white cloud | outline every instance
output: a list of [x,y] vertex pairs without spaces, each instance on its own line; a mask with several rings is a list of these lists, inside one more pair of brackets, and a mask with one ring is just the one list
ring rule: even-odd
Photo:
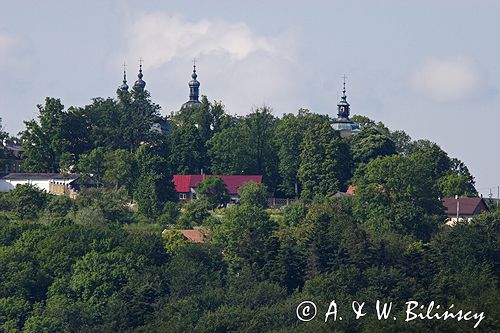
[[252,106],[265,103],[275,108],[279,112],[293,112],[297,110],[301,69],[296,60],[296,36],[294,32],[288,31],[273,35],[258,35],[244,22],[230,22],[218,19],[204,19],[194,22],[187,20],[180,16],[172,16],[160,13],[138,16],[127,29],[127,49],[115,58],[114,63],[120,63],[125,59],[134,65],[139,57],[144,57],[145,79],[154,99],[163,106],[164,113],[177,109],[187,97],[187,85],[191,69],[191,60],[197,57],[199,79],[201,83],[201,93],[208,95],[209,99],[223,100],[229,112],[241,114],[249,112]]
[[147,55],[147,62],[143,63],[146,69],[167,63],[178,57],[182,58],[209,55],[227,56],[232,61],[238,61],[244,59],[253,53],[261,51],[271,54],[284,52],[273,38],[256,35],[245,23],[238,22],[234,23],[220,20],[210,20],[204,19],[197,22],[191,22],[184,19],[180,16],[172,16],[161,13],[141,15],[129,26],[128,45],[127,54],[135,54],[139,53]]
[[19,45],[19,40],[14,37],[10,35],[3,33],[0,32],[0,61],[2,62],[6,62],[6,60],[10,53]]
[[414,87],[417,91],[437,101],[445,102],[461,100],[468,97],[476,91],[479,85],[479,75],[473,64],[465,59],[459,58],[453,59],[433,59],[429,60],[420,66],[413,74],[411,80]]

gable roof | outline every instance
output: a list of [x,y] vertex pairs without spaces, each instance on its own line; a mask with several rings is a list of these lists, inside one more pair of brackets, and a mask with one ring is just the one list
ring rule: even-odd
[[258,183],[262,183],[262,175],[174,175],[173,180],[177,193],[189,193],[191,188],[196,188],[199,182],[203,181],[206,177],[220,177],[225,184],[229,194],[237,194],[238,188],[244,183],[252,181]]
[[184,236],[187,240],[193,243],[204,243],[208,234],[200,231],[201,230],[195,229],[187,229],[183,230],[175,229],[165,229],[162,231],[162,235],[166,235],[166,234],[174,232],[178,232]]
[[60,173],[9,173],[0,178],[10,180],[64,180],[68,181],[71,180],[75,180],[81,176],[78,174],[70,174],[64,175]]
[[204,243],[205,239],[205,235],[201,232],[197,230],[193,229],[191,230],[178,230],[180,233],[190,241],[194,243]]
[[457,201],[459,210],[458,215],[475,215],[479,213],[488,209],[486,204],[483,198],[479,197],[463,198],[456,199],[451,197],[441,199],[444,207],[445,207],[446,214],[454,216],[457,214]]

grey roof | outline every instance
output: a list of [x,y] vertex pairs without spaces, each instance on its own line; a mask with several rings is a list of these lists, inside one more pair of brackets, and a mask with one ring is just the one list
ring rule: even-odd
[[78,174],[70,174],[64,175],[60,173],[10,173],[0,177],[1,179],[14,180],[47,180],[51,179],[64,180],[75,180],[81,176]]

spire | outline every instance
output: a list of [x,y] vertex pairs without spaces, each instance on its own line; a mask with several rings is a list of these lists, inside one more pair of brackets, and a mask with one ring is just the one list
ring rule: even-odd
[[119,89],[123,91],[128,91],[129,87],[127,84],[126,75],[126,65],[124,62],[123,67],[123,78],[122,85],[120,85]]
[[199,91],[200,83],[197,79],[196,66],[196,59],[193,59],[193,71],[191,75],[191,79],[188,84],[190,90],[189,99],[189,100],[182,105],[181,108],[182,109],[194,107],[199,107],[201,104],[199,100]]
[[196,66],[196,59],[193,59],[193,71],[191,76],[192,80],[191,81],[190,80],[188,85],[190,89],[189,101],[198,102],[199,104],[199,91],[200,83],[197,79]]
[[346,88],[346,77],[347,76],[343,75],[343,87],[341,99],[337,105],[338,107],[338,118],[341,119],[347,119],[349,118],[350,110],[350,106],[348,102],[347,103]]
[[146,82],[142,80],[143,76],[142,71],[142,63],[143,61],[141,57],[139,60],[140,67],[139,65],[139,68],[138,79],[135,81],[134,86],[141,90],[144,90],[146,83]]

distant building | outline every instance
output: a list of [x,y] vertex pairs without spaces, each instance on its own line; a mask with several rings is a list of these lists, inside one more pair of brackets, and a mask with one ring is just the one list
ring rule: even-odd
[[339,102],[337,105],[338,109],[338,115],[336,119],[334,119],[333,128],[336,130],[340,131],[340,135],[344,138],[357,134],[360,130],[359,125],[355,123],[349,118],[350,114],[350,105],[347,101],[346,90],[345,85],[345,81],[344,79],[343,94]]
[[3,148],[6,156],[5,156],[4,160],[0,161],[0,165],[3,165],[3,170],[0,170],[0,173],[3,172],[5,173],[18,172],[18,173],[23,171],[21,167],[21,161],[24,150],[20,144],[13,142],[9,142],[3,141],[5,142],[0,142],[0,144]]
[[447,217],[446,224],[450,225],[454,225],[459,221],[464,221],[468,222],[475,216],[483,212],[489,210],[485,201],[482,197],[472,197],[470,198],[443,198],[442,201]]
[[58,173],[10,173],[0,177],[0,192],[8,192],[13,190],[18,185],[30,184],[39,188],[39,189],[51,194],[60,195],[66,195],[72,198],[75,198],[78,192],[79,186],[77,182],[79,178],[79,174],[71,174],[65,175]]
[[196,191],[199,183],[208,177],[220,177],[225,184],[232,202],[239,202],[239,198],[238,191],[239,187],[245,183],[250,182],[262,183],[262,175],[207,175],[197,174],[195,175],[174,175],[173,179],[178,199],[181,200],[191,200],[196,198]]
[[198,229],[177,230],[173,230],[165,229],[162,233],[163,235],[176,231],[182,234],[189,242],[194,243],[203,243],[207,240],[208,236],[207,232],[203,232]]

